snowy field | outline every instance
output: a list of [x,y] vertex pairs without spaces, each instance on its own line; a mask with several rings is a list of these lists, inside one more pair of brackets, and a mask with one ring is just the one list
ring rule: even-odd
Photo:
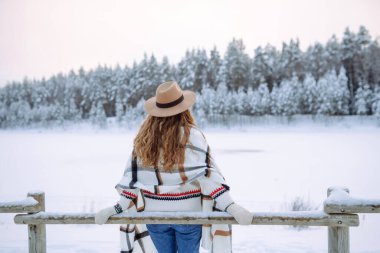
[[[349,188],[353,197],[380,198],[380,160],[379,156],[380,144],[380,128],[372,126],[340,127],[286,127],[282,127],[234,129],[206,128],[204,130],[216,160],[231,188],[231,194],[236,201],[252,211],[287,211],[287,206],[297,195],[311,201],[311,205],[321,210],[328,186],[342,185]],[[23,200],[29,190],[42,190],[46,193],[46,211],[93,212],[113,204],[119,199],[114,186],[121,176],[125,165],[127,156],[130,152],[135,130],[119,131],[35,131],[0,131],[0,201]],[[312,253],[327,252],[327,227],[311,227],[307,229],[298,230],[288,226],[245,226],[233,225],[233,247],[235,253],[266,252],[305,252]],[[49,253],[78,252],[84,253],[119,252],[119,225],[47,225],[47,248]],[[380,214],[360,214],[360,227],[350,228],[351,253],[380,252],[380,243],[378,234],[380,230]],[[0,214],[0,253],[18,253],[27,252],[27,226],[13,224],[14,214]]]

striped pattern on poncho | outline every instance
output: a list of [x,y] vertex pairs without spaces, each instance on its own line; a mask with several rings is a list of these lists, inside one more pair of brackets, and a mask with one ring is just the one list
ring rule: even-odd
[[[165,172],[157,168],[152,168],[142,167],[140,159],[134,155],[133,151],[129,158],[122,177],[115,187],[121,197],[119,202],[123,202],[124,206],[128,206],[126,211],[131,212],[152,211],[201,211],[205,212],[220,211],[224,211],[233,201],[229,193],[230,189],[214,160],[209,146],[203,133],[196,127],[192,127],[188,143],[185,150],[185,159],[184,164],[177,165],[171,172]],[[129,252],[138,253],[142,252],[151,253],[157,252],[151,239],[149,233],[145,224],[129,224],[120,226],[121,244],[121,252]],[[201,245],[204,249],[208,249],[213,253],[228,253],[232,252],[232,228],[231,224],[202,224],[202,237]]]

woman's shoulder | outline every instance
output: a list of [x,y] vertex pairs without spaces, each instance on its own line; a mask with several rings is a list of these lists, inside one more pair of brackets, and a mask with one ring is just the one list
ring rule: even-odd
[[200,126],[192,125],[190,128],[190,135],[191,135],[198,138],[204,138],[205,140],[205,136],[203,132],[199,127]]
[[202,130],[197,126],[192,126],[190,130],[189,142],[193,145],[200,148],[205,149],[207,148],[207,142],[204,134]]

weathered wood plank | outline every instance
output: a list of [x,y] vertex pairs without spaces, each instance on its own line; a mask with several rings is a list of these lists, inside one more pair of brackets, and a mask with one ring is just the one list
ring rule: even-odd
[[350,252],[349,243],[349,228],[347,227],[328,227],[328,253],[348,253]]
[[0,213],[19,213],[36,212],[40,210],[39,205],[39,203],[32,197],[27,197],[26,199],[18,201],[4,202],[0,202]]
[[355,198],[350,196],[347,191],[342,188],[336,187],[330,187],[328,191],[329,196],[324,202],[324,211],[327,213],[380,213],[380,199],[367,199]]
[[[349,228],[348,226],[344,227],[337,227],[329,226],[328,229],[328,253],[350,253],[349,236]],[[329,187],[327,191],[327,197],[331,199],[339,199],[337,200],[349,198],[349,189],[344,187]],[[332,197],[330,196],[335,195]]]
[[[30,253],[46,253],[46,225],[44,224],[28,224],[29,252]],[[39,203],[38,208],[39,206],[39,211],[45,211],[45,196],[44,192],[29,192],[27,197],[31,197],[33,198]],[[32,214],[27,214],[30,215],[34,215]]]
[[[136,224],[140,223],[147,224],[164,224],[168,223],[173,224],[238,224],[234,218],[229,214],[225,212],[207,212],[144,212],[130,213],[126,212],[121,214],[113,215],[107,222],[107,224]],[[294,211],[290,212],[255,212],[252,223],[254,225],[298,225],[321,226],[358,226],[359,222],[358,215],[354,214],[335,214],[333,215],[327,214],[322,211]],[[95,224],[94,219],[94,213],[69,213],[47,212],[41,212],[34,214],[19,214],[15,216],[14,220],[16,224]]]
[[378,203],[372,202],[372,204],[364,204],[362,205],[358,204],[354,206],[350,204],[339,204],[327,203],[324,207],[324,211],[328,213],[380,213],[380,202]]

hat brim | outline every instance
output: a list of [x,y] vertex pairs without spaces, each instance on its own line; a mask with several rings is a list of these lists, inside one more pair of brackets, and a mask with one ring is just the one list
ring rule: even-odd
[[196,100],[196,95],[193,91],[187,90],[182,91],[184,98],[182,102],[175,106],[168,108],[160,108],[156,106],[156,97],[152,97],[145,101],[144,106],[145,111],[149,114],[153,116],[160,117],[166,117],[175,115],[180,113],[186,110],[194,104]]

